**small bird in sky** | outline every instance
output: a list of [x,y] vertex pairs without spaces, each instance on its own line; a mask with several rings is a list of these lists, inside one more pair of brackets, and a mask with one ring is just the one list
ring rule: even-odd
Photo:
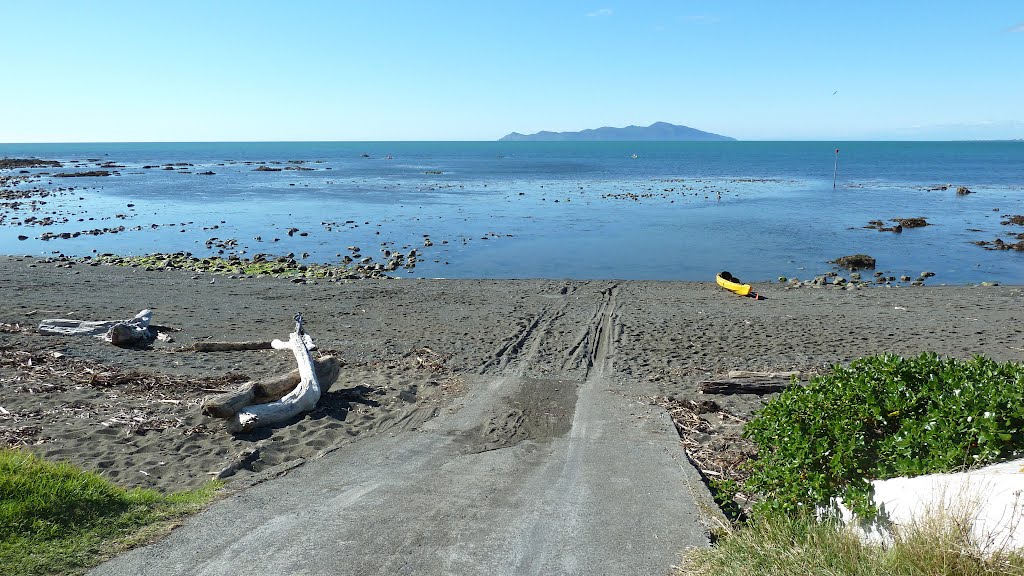
[[833,92],[833,95],[836,95],[838,92],[838,90],[837,90]]

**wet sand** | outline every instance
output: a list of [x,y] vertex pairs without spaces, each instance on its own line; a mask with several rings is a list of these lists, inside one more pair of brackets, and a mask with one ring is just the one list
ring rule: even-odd
[[[481,450],[564,433],[564,426],[548,426],[539,414],[573,409],[566,391],[583,379],[603,321],[609,332],[607,373],[621,394],[643,398],[710,399],[697,394],[697,382],[733,369],[813,372],[869,354],[888,352],[908,355],[926,351],[961,357],[980,353],[998,360],[1024,359],[1024,289],[1015,286],[880,288],[849,290],[758,286],[764,302],[733,296],[710,283],[522,280],[394,280],[299,284],[276,278],[232,278],[187,272],[76,265],[66,268],[28,258],[2,257],[0,269],[0,444],[25,446],[47,458],[67,460],[103,474],[120,484],[171,490],[198,486],[234,462],[240,466],[229,482],[247,482],[272,475],[367,436],[414,429],[449,405],[482,375],[516,374],[559,384],[558,390],[527,389],[481,427]],[[199,405],[208,394],[293,369],[294,359],[287,351],[200,353],[179,350],[201,340],[232,341],[286,338],[299,311],[322,353],[340,357],[342,372],[314,412],[285,424],[236,438],[224,431],[221,421],[200,415]],[[127,319],[143,308],[153,308],[153,323],[177,329],[172,343],[158,342],[146,350],[121,349],[91,337],[40,336],[34,329],[44,318]],[[731,426],[722,413],[746,419],[763,401],[756,394],[713,397],[722,410],[704,415],[713,428],[700,439],[710,446],[723,441],[715,429]],[[259,452],[241,463],[237,455],[253,448]]]

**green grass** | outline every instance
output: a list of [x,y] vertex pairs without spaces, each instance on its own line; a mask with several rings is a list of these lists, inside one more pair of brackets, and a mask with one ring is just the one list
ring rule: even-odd
[[78,574],[112,555],[155,538],[170,528],[173,520],[199,510],[213,498],[219,484],[212,482],[198,490],[165,495],[153,490],[120,488],[96,474],[82,471],[68,464],[47,462],[25,451],[0,449],[0,573],[7,576],[24,575]]
[[978,544],[972,540],[962,521],[944,516],[939,516],[898,533],[894,542],[886,547],[862,543],[855,534],[834,524],[777,515],[757,519],[728,533],[712,548],[688,550],[677,576],[781,576],[804,575],[861,576],[1024,576],[1024,555],[998,552],[987,556],[978,553]]

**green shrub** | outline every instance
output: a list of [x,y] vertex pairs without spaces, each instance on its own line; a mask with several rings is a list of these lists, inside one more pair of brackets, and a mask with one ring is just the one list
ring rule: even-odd
[[746,519],[746,515],[736,501],[736,496],[742,486],[738,481],[727,478],[710,478],[707,483],[710,492],[713,498],[727,519],[731,521],[742,521]]
[[831,373],[814,379],[805,387],[792,386],[766,405],[745,428],[745,434],[757,444],[759,453],[746,488],[763,496],[755,508],[756,513],[804,514],[818,506],[828,506],[833,497],[840,496],[855,513],[869,518],[875,514],[869,480],[959,470],[1024,455],[1024,366],[1014,363],[1000,363],[978,356],[965,361],[924,353],[914,359],[888,355],[858,359],[847,368],[835,366]]

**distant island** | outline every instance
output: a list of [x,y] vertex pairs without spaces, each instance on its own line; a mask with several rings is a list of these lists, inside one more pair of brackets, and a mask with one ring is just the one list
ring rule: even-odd
[[543,131],[529,135],[513,132],[499,139],[499,141],[656,141],[734,141],[734,138],[695,129],[687,126],[675,125],[664,122],[656,122],[647,127],[637,126],[630,126],[622,128],[606,127],[594,129],[588,129],[576,132],[557,132]]

